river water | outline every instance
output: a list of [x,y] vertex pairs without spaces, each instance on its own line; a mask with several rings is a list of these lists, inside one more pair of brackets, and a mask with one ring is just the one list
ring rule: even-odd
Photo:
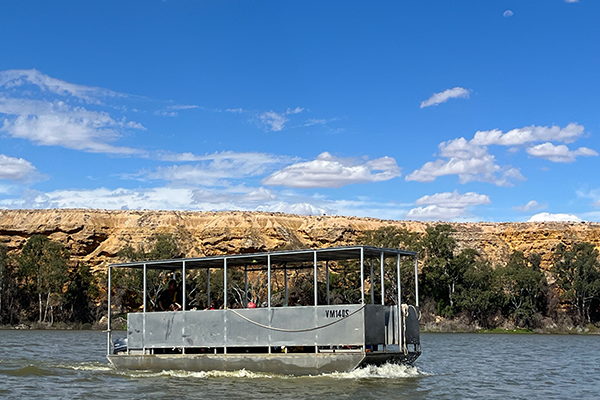
[[511,398],[534,399],[600,399],[600,336],[510,335],[480,334],[422,334],[423,354],[414,367],[390,366],[364,369],[352,372],[311,377],[297,377],[257,374],[245,371],[230,373],[217,372],[195,373],[180,371],[165,371],[161,373],[116,371],[109,366],[105,357],[106,335],[100,332],[88,331],[0,331],[0,397],[52,399],[56,398],[157,399],[200,399],[233,398],[240,400],[261,399],[322,399],[328,397],[346,399],[500,399]]

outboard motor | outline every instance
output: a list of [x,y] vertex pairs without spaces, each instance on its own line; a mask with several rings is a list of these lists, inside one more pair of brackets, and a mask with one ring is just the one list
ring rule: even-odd
[[113,346],[113,354],[116,354],[120,352],[126,352],[128,347],[127,342],[127,338],[119,338],[114,341]]

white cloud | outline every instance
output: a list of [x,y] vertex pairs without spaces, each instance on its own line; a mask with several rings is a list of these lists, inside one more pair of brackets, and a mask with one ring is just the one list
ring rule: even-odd
[[172,182],[190,184],[198,186],[229,186],[228,180],[263,175],[282,165],[295,161],[294,158],[263,153],[254,153],[250,152],[244,153],[225,152],[203,155],[196,155],[192,153],[168,153],[162,152],[154,155],[158,160],[180,162],[194,162],[198,161],[201,163],[194,165],[176,165],[165,167],[159,167],[155,170],[150,172],[146,171],[132,175],[125,175],[126,178],[158,179]]
[[324,119],[308,119],[303,126],[307,127],[317,125],[323,125],[327,124],[328,120]]
[[112,190],[106,188],[90,189],[58,190],[46,193],[29,190],[19,199],[8,199],[0,200],[0,208],[81,208],[104,209],[138,209],[218,211],[227,210],[252,210],[268,201],[272,201],[277,198],[269,191],[263,188],[249,188],[239,187],[226,190],[209,191],[200,189],[164,187],[143,189],[130,189],[120,188]]
[[274,131],[280,131],[284,128],[285,124],[289,119],[282,113],[277,113],[272,111],[262,113],[259,117],[262,122],[263,123],[269,126],[269,130]]
[[39,175],[35,167],[28,161],[22,158],[16,158],[7,156],[3,154],[0,154],[0,180],[25,181],[29,181],[39,176]]
[[464,217],[468,215],[468,208],[479,205],[489,204],[491,201],[487,195],[480,194],[473,192],[469,192],[461,195],[457,191],[451,192],[437,193],[433,195],[427,195],[420,198],[415,201],[415,205],[420,206],[410,210],[405,216],[405,218],[417,220],[452,220],[460,217]]
[[83,100],[96,103],[100,97],[126,97],[126,95],[101,88],[74,84],[57,79],[44,74],[34,69],[28,70],[10,70],[0,71],[0,88],[8,90],[20,87],[29,84],[39,87],[42,91],[46,91],[63,96],[71,96]]
[[122,136],[124,132],[130,129],[146,130],[140,123],[111,117],[107,112],[89,110],[81,106],[83,100],[97,107],[101,99],[108,97],[126,96],[104,89],[77,85],[52,78],[35,70],[10,70],[0,72],[0,114],[5,114],[0,130],[15,138],[25,139],[39,145],[50,146],[60,146],[81,151],[121,154],[142,154],[139,150],[110,144]]
[[580,222],[583,220],[577,216],[572,214],[558,213],[552,213],[542,212],[544,213],[539,213],[532,216],[527,222],[567,222],[571,221],[576,222]]
[[591,199],[593,202],[590,204],[597,207],[600,206],[600,189],[596,189],[586,190],[581,189],[576,191],[576,193],[578,197]]
[[491,201],[487,195],[475,193],[476,192],[468,192],[462,195],[455,190],[454,192],[437,193],[433,195],[427,195],[420,198],[415,201],[415,205],[435,205],[452,208],[466,208],[466,207],[491,203]]
[[521,212],[526,212],[545,208],[548,206],[545,204],[541,204],[534,200],[531,200],[524,205],[512,207],[513,210]]
[[315,160],[293,164],[282,169],[263,179],[262,184],[270,186],[283,186],[295,188],[338,188],[349,184],[385,181],[401,175],[400,169],[393,158],[384,157],[361,163],[351,160],[334,157],[329,152],[323,152]]
[[579,0],[564,0],[566,4],[567,3],[579,3]]
[[476,132],[473,139],[469,143],[473,145],[482,146],[496,145],[509,146],[517,146],[535,142],[541,142],[552,141],[570,143],[580,138],[584,133],[584,127],[576,123],[571,123],[563,128],[556,126],[547,127],[545,126],[531,126],[511,130],[505,133],[497,129],[493,130]]
[[140,151],[132,148],[112,145],[108,142],[114,141],[121,136],[116,129],[122,125],[105,114],[80,110],[69,110],[65,112],[29,116],[21,115],[12,119],[5,119],[0,130],[4,131],[14,138],[20,138],[29,140],[38,145],[51,146],[60,146],[72,149],[92,152],[122,154],[140,154]]
[[465,215],[466,211],[461,208],[452,208],[442,207],[435,205],[430,205],[425,207],[419,207],[411,209],[405,216],[406,219],[415,220],[441,220],[446,221],[461,217]]
[[165,116],[174,117],[178,115],[179,115],[178,111],[184,110],[195,109],[201,108],[197,105],[172,105],[162,109],[156,110],[153,115],[160,116]]
[[598,156],[599,154],[593,150],[585,147],[581,147],[576,150],[571,150],[565,145],[554,145],[550,142],[546,142],[526,149],[527,153],[532,156],[549,160],[553,162],[560,162],[567,163],[574,162],[578,156]]
[[[512,181],[525,179],[518,168],[498,165],[494,155],[489,153],[489,146],[495,145],[512,146],[511,151],[518,151],[517,146],[543,141],[556,141],[568,143],[575,141],[584,134],[584,127],[576,123],[572,123],[563,128],[556,126],[549,127],[533,126],[516,129],[504,133],[500,130],[480,131],[476,132],[472,140],[468,140],[463,137],[439,143],[439,156],[446,159],[439,159],[425,163],[422,167],[407,175],[405,179],[409,181],[430,182],[441,176],[452,175],[458,175],[461,183],[475,181],[488,182],[500,186],[513,186]],[[531,147],[526,151],[531,155],[545,158],[557,162],[573,162],[577,156],[592,156],[599,155],[594,150],[583,147],[571,152],[566,146],[555,146],[549,142],[541,145]]]
[[120,188],[114,190],[103,188],[88,190],[84,189],[58,190],[46,193],[27,189],[21,198],[12,198],[0,200],[0,208],[21,208],[36,209],[59,208],[126,209],[181,210],[212,211],[245,210],[252,211],[284,212],[302,215],[340,215],[400,219],[406,212],[402,205],[391,203],[380,203],[367,200],[329,200],[322,198],[301,196],[290,193],[276,193],[262,187],[254,188],[236,186],[216,189],[207,189],[162,187],[130,189]]
[[460,87],[454,87],[454,88],[443,91],[444,92],[435,93],[429,98],[421,103],[420,108],[423,108],[444,103],[450,99],[455,98],[469,98],[470,91],[464,88]]
[[447,160],[439,159],[433,162],[427,162],[419,169],[414,171],[405,177],[406,181],[430,182],[441,176],[452,175],[458,175],[460,183],[467,183],[473,181],[489,182],[499,186],[512,186],[512,180],[523,180],[525,179],[517,168],[507,167],[501,167],[496,164],[495,157],[487,152],[487,148],[466,148],[461,150],[457,147],[451,151],[445,151],[444,142],[440,146],[443,155],[447,156],[454,155]]
[[255,211],[278,212],[287,213],[301,215],[321,215],[326,214],[326,210],[309,203],[295,203],[291,204],[286,202],[277,202],[279,203],[257,207]]
[[507,10],[503,13],[503,17],[508,18],[508,17],[512,17],[514,15],[513,11],[509,10]]
[[267,112],[262,113],[258,116],[260,120],[263,125],[267,126],[268,130],[275,131],[281,131],[289,120],[288,115],[298,114],[304,111],[304,108],[298,107],[292,109],[288,108],[285,112],[279,113],[271,110]]

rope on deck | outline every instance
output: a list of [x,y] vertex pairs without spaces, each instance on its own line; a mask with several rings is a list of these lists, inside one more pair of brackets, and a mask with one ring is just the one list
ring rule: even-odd
[[341,321],[350,317],[365,308],[365,304],[358,309],[354,311],[345,317],[343,317],[327,324],[315,327],[302,329],[291,329],[279,328],[273,327],[259,323],[250,319],[233,309],[230,309],[234,314],[247,321],[257,326],[267,329],[275,331],[284,332],[288,332],[292,333],[297,332],[305,332],[317,330],[322,329],[335,324]]

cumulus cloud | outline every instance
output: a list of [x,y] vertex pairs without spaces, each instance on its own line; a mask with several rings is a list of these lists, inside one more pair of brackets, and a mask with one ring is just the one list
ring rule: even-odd
[[360,163],[355,160],[345,159],[335,157],[327,152],[323,152],[315,160],[293,164],[282,169],[263,179],[262,184],[269,186],[283,186],[295,188],[338,188],[350,184],[385,181],[401,175],[401,171],[393,157],[384,157]]
[[562,128],[558,126],[531,126],[511,130],[505,133],[498,129],[476,132],[469,144],[481,146],[497,145],[508,146],[517,146],[535,142],[543,142],[552,141],[570,143],[580,138],[584,133],[584,127],[576,123],[569,123],[566,127]]
[[555,145],[549,142],[547,142],[526,149],[527,153],[532,156],[549,160],[553,162],[560,162],[567,163],[574,162],[578,156],[598,156],[598,153],[594,150],[585,147],[581,147],[576,150],[571,150],[565,145]]
[[491,201],[487,195],[473,192],[468,192],[461,195],[456,190],[452,192],[437,193],[433,195],[427,195],[420,198],[415,201],[415,205],[435,205],[452,208],[464,208],[472,206],[491,203]]
[[521,212],[526,212],[545,208],[548,206],[545,204],[541,204],[534,200],[531,200],[524,205],[512,207],[513,210]]
[[429,98],[421,103],[420,108],[423,108],[444,103],[450,99],[455,98],[469,98],[470,91],[464,88],[460,87],[454,87],[454,88],[443,91],[444,92],[435,93]]
[[435,161],[426,163],[419,169],[414,171],[405,177],[406,181],[430,182],[441,176],[452,175],[458,175],[460,183],[467,183],[473,181],[489,182],[499,186],[513,186],[512,180],[525,180],[518,168],[514,168],[509,166],[502,167],[497,164],[494,156],[488,153],[487,147],[474,146],[468,143],[464,138],[460,138],[453,141],[441,143],[439,147],[441,156],[449,159],[446,160],[440,159]]
[[3,154],[0,154],[0,180],[5,180],[20,181],[20,182],[33,180],[35,178],[39,177],[39,174],[35,167],[28,161],[22,158],[16,158],[7,156]]
[[413,208],[406,214],[406,218],[412,220],[441,220],[446,221],[454,219],[460,217],[464,216],[466,213],[464,209],[460,209],[452,208],[442,207],[435,205],[429,205],[431,206]]
[[572,123],[563,128],[556,126],[547,127],[543,126],[532,126],[511,130],[505,133],[499,130],[478,131],[470,141],[462,137],[438,144],[440,159],[426,163],[420,168],[407,175],[405,179],[409,181],[430,182],[441,176],[452,175],[458,175],[461,183],[475,181],[488,182],[500,186],[512,186],[514,180],[525,180],[518,167],[498,165],[494,155],[490,154],[489,147],[494,145],[505,146],[518,150],[518,146],[530,145],[537,142],[547,142],[540,145],[531,146],[525,150],[532,156],[542,157],[554,162],[573,162],[577,156],[595,156],[599,154],[595,151],[584,147],[571,151],[564,145],[554,146],[550,141],[569,143],[575,141],[584,134],[584,127],[576,123]]
[[279,113],[271,110],[272,111],[263,112],[258,116],[262,124],[267,127],[267,130],[274,131],[281,131],[289,120],[288,116],[294,114],[298,114],[304,111],[304,108],[298,107],[292,109],[289,108],[284,112]]
[[527,222],[579,222],[583,221],[581,218],[573,214],[559,213],[552,213],[542,212],[544,213],[539,213],[532,216]]
[[305,215],[321,215],[326,214],[326,210],[322,208],[309,203],[295,203],[291,204],[286,202],[278,202],[278,203],[269,205],[261,206],[257,207],[256,211],[277,212],[288,213],[292,214]]
[[125,96],[103,89],[73,84],[49,77],[35,70],[11,70],[0,72],[0,113],[5,115],[0,130],[12,137],[28,140],[38,145],[51,146],[60,146],[81,151],[121,154],[142,154],[139,150],[111,144],[121,137],[124,132],[133,129],[145,129],[140,123],[111,117],[107,112],[90,110],[81,105],[82,101],[98,105],[101,99],[108,97]]
[[65,112],[36,115],[21,115],[12,119],[5,119],[0,129],[15,138],[26,139],[38,145],[51,146],[60,146],[72,149],[101,153],[126,154],[138,154],[142,152],[132,148],[113,145],[109,143],[119,138],[120,134],[115,128],[123,126],[105,114],[79,110],[70,110]]
[[451,192],[437,193],[433,195],[427,195],[420,198],[415,201],[415,205],[420,206],[410,210],[405,216],[407,219],[422,220],[451,220],[461,217],[465,217],[468,213],[468,208],[479,205],[489,204],[491,201],[487,195],[470,192],[463,194],[458,193],[458,191]]

